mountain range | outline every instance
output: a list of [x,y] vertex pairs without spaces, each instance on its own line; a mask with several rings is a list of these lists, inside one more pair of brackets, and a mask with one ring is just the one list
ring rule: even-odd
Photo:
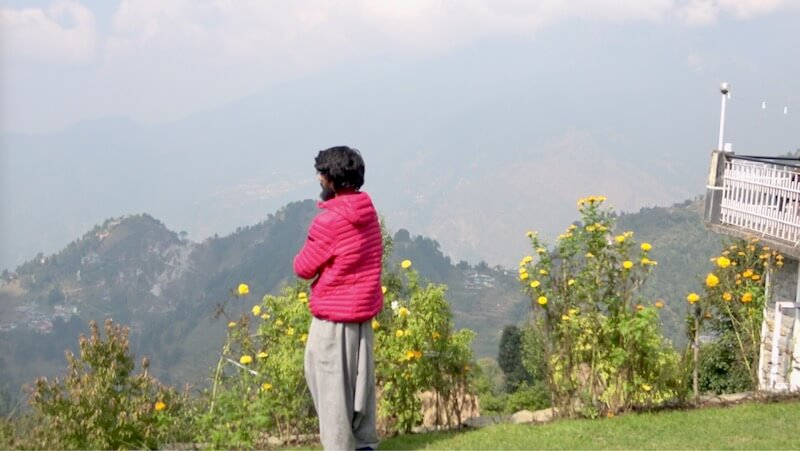
[[[223,343],[227,320],[218,307],[222,306],[231,319],[248,312],[263,294],[278,292],[282,286],[293,281],[291,260],[304,241],[306,228],[317,211],[314,200],[290,203],[253,225],[238,227],[233,233],[196,242],[189,239],[186,233],[169,230],[162,222],[148,214],[125,215],[104,221],[52,255],[39,254],[13,270],[1,272],[0,284],[0,391],[15,393],[20,385],[40,376],[54,376],[64,367],[63,350],[76,348],[78,335],[87,330],[87,321],[109,318],[131,327],[131,346],[137,356],[149,356],[153,373],[167,383],[203,385]],[[531,303],[520,290],[516,269],[450,260],[436,240],[399,229],[394,233],[391,265],[408,258],[426,281],[446,284],[456,326],[478,332],[472,347],[477,357],[495,357],[504,325],[524,323]],[[685,294],[700,289],[703,274],[709,269],[709,257],[720,251],[721,238],[702,227],[702,201],[698,199],[666,207],[649,208],[617,217],[617,230],[633,230],[637,240],[653,244],[652,257],[659,262],[644,290],[645,302],[663,299],[662,322],[665,334],[679,347],[684,346]],[[231,295],[240,282],[249,284],[252,295],[244,300]],[[520,257],[533,252],[525,246],[518,247]]]

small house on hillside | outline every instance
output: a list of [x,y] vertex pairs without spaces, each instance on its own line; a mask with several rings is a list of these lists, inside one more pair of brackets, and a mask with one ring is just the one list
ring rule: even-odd
[[784,266],[767,281],[767,299],[761,333],[762,340],[758,372],[760,389],[768,391],[800,390],[800,282],[800,164],[800,158],[744,156],[717,150],[712,152],[705,202],[704,222],[711,230],[738,238],[758,237],[763,243],[785,254]]

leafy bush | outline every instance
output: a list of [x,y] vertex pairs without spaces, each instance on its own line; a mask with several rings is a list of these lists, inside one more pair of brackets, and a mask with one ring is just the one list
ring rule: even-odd
[[[648,303],[638,293],[656,262],[650,258],[651,245],[647,243],[636,244],[631,231],[613,236],[614,216],[611,210],[601,207],[606,198],[593,196],[578,202],[583,224],[571,224],[550,252],[535,232],[527,233],[537,257],[527,256],[520,262],[519,277],[531,299],[536,332],[541,350],[528,351],[529,356],[541,352],[553,405],[566,414],[592,416],[615,413],[635,406],[660,402],[675,395],[679,384],[678,357],[660,333],[658,311],[664,305],[659,301]],[[531,367],[542,365],[540,360],[527,363]]]
[[183,410],[186,397],[163,385],[147,374],[148,364],[146,358],[142,364],[143,372],[134,375],[134,358],[128,348],[128,330],[107,320],[104,328],[105,338],[95,322],[90,323],[90,337],[81,336],[79,343],[80,355],[67,354],[68,368],[63,380],[48,381],[43,378],[36,381],[32,389],[30,403],[32,410],[30,421],[32,428],[24,437],[19,437],[18,446],[51,449],[82,449],[155,448],[162,444],[185,439],[190,433]]
[[[208,408],[198,419],[198,441],[211,443],[215,447],[265,447],[270,433],[286,441],[297,435],[313,432],[316,425],[313,402],[306,386],[303,369],[304,349],[311,317],[307,305],[308,299],[306,283],[298,282],[277,296],[267,295],[239,320],[228,322],[228,332],[213,379],[213,387],[208,396]],[[247,299],[249,288],[242,283],[236,293],[236,299]]]
[[411,261],[406,260],[401,263],[401,273],[386,272],[386,284],[384,308],[373,323],[376,346],[376,378],[380,393],[379,406],[379,415],[388,427],[387,432],[403,431],[408,432],[422,420],[420,393],[427,390],[435,392],[441,401],[437,406],[437,421],[442,425],[447,424],[449,419],[460,414],[465,395],[473,392],[471,364],[472,356],[470,345],[475,333],[465,329],[454,331],[450,307],[445,297],[446,286],[429,284],[424,287],[420,285],[418,273],[411,268]]
[[[228,333],[213,379],[213,387],[207,394],[207,407],[198,420],[198,441],[210,443],[215,447],[264,447],[270,434],[287,441],[298,435],[315,432],[317,423],[312,400],[306,386],[303,368],[305,343],[311,318],[308,308],[308,284],[298,281],[277,296],[265,295],[260,303],[252,306],[251,312],[228,324]],[[446,286],[429,284],[422,287],[410,261],[405,260],[398,271],[384,270],[384,308],[372,323],[375,336],[375,358],[379,421],[388,433],[410,430],[422,420],[420,395],[425,391],[437,393],[437,417],[442,424],[460,413],[465,394],[471,393],[471,341],[474,334],[469,330],[454,331],[449,303],[445,299]],[[249,287],[244,283],[232,293],[237,302],[249,296]],[[391,249],[391,240],[386,240],[385,257]]]
[[[736,240],[729,243],[719,256],[713,257],[714,269],[706,275],[703,296],[691,292],[687,297],[690,307],[689,319],[690,325],[689,333],[697,348],[703,328],[718,341],[713,348],[724,353],[702,363],[699,354],[695,360],[695,378],[708,380],[708,387],[714,391],[737,388],[754,389],[758,387],[758,367],[761,343],[761,330],[766,299],[766,282],[771,272],[782,267],[784,257],[776,251],[760,245],[758,239]],[[718,381],[714,373],[727,368],[732,379],[728,381]],[[739,379],[743,370],[749,382],[743,387]]]
[[718,394],[743,392],[751,389],[751,382],[747,369],[738,357],[738,350],[731,334],[724,334],[713,342],[701,346],[699,356],[699,389],[700,393],[712,392]]

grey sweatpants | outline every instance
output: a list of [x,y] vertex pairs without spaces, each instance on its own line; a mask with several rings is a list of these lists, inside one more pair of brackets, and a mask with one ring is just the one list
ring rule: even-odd
[[326,450],[350,450],[367,447],[376,449],[379,442],[376,427],[376,406],[373,346],[374,338],[370,321],[362,323],[339,323],[313,318],[310,327],[305,352],[305,376],[319,419],[321,443]]

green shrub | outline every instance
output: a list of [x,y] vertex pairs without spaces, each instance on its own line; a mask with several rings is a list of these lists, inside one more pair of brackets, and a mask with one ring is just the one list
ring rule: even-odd
[[[278,296],[267,295],[239,320],[228,322],[228,333],[213,379],[213,386],[208,394],[208,407],[198,418],[198,441],[209,443],[216,448],[223,447],[246,448],[252,447],[263,448],[270,434],[287,441],[294,436],[313,432],[316,424],[312,399],[307,389],[303,369],[304,348],[311,316],[308,310],[307,284],[299,282],[287,288]],[[245,302],[249,293],[245,285],[241,285],[236,294],[237,302]]]
[[651,259],[651,245],[647,243],[636,244],[631,231],[613,235],[614,213],[602,206],[606,198],[593,196],[578,202],[583,224],[573,224],[560,236],[551,251],[534,231],[528,233],[536,258],[527,255],[520,263],[519,278],[532,300],[536,341],[540,349],[527,350],[527,365],[532,371],[543,366],[553,405],[559,407],[563,414],[591,416],[611,414],[637,406],[658,403],[675,396],[680,382],[679,358],[660,333],[658,313],[663,306],[662,301],[646,302],[638,292],[657,262]]
[[379,401],[379,414],[389,433],[399,431],[408,432],[422,420],[420,393],[427,390],[435,391],[441,400],[441,411],[437,411],[437,418],[443,426],[448,419],[460,414],[464,395],[474,393],[471,344],[475,332],[464,329],[455,332],[449,304],[445,298],[446,286],[429,284],[424,287],[420,285],[418,273],[411,268],[412,262],[406,260],[401,263],[400,273],[386,271],[386,284],[384,308],[373,323],[375,333],[376,365],[376,377],[381,395]]
[[22,437],[18,437],[20,447],[55,449],[84,449],[155,448],[163,444],[183,440],[191,434],[183,411],[186,397],[163,385],[147,374],[148,364],[146,358],[142,364],[143,372],[134,375],[134,358],[128,348],[128,330],[107,320],[104,328],[105,338],[95,322],[90,323],[90,337],[81,336],[79,343],[80,355],[67,354],[68,368],[65,377],[49,382],[43,378],[36,381],[32,389],[30,403],[32,410],[30,419],[31,429]]
[[[714,269],[705,276],[705,288],[702,296],[692,293],[687,296],[690,307],[690,325],[689,332],[696,346],[703,330],[718,338],[714,349],[723,353],[719,356],[707,357],[702,364],[699,354],[694,364],[697,380],[705,380],[704,385],[711,390],[754,389],[758,388],[758,371],[761,343],[761,330],[767,293],[766,282],[770,273],[782,267],[784,257],[776,251],[760,245],[757,237],[749,240],[734,240],[727,245],[718,256],[713,257]],[[718,372],[728,370],[731,381],[719,380],[723,375]],[[743,367],[749,383],[743,386],[740,379]]]

